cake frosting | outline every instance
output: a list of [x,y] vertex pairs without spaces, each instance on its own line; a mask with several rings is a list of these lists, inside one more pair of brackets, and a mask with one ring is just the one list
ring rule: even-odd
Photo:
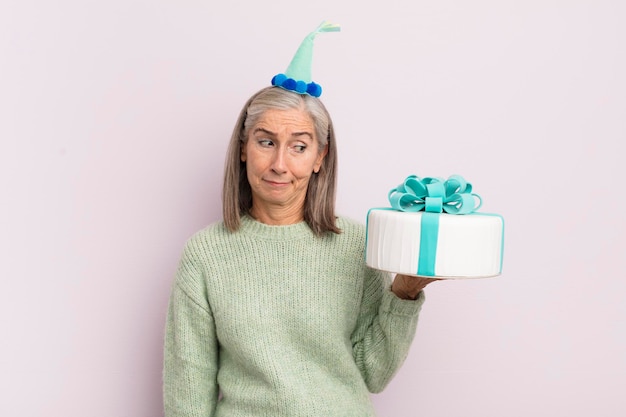
[[438,178],[423,178],[410,176],[399,186],[390,191],[389,196],[392,208],[373,208],[368,212],[367,221],[366,264],[372,268],[400,274],[445,278],[477,278],[498,276],[502,270],[504,233],[504,221],[502,215],[476,212],[482,203],[480,197],[472,191],[472,186],[459,176],[454,176],[445,181]]

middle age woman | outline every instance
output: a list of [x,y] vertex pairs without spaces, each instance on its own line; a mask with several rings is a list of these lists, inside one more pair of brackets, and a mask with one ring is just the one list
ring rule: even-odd
[[223,192],[225,219],[195,234],[186,245],[171,297],[165,350],[165,403],[168,416],[375,416],[368,393],[382,391],[404,360],[414,336],[419,310],[424,300],[422,288],[434,280],[397,275],[391,287],[389,275],[369,268],[364,263],[365,227],[344,217],[335,218],[334,201],[336,162],[336,144],[330,116],[319,99],[271,86],[255,94],[244,106],[231,139]]

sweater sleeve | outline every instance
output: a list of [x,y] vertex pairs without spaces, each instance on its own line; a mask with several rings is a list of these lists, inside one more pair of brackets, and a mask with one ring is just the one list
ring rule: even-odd
[[188,244],[179,266],[169,302],[165,334],[163,384],[165,417],[213,417],[218,397],[217,374],[218,349],[214,323],[207,299],[202,278],[202,274],[194,261],[193,252]]
[[389,274],[367,268],[365,276],[361,309],[356,329],[352,336],[353,352],[358,367],[370,392],[377,393],[382,391],[391,380],[406,358],[415,334],[419,312],[424,301],[424,293],[420,292],[417,300],[403,300],[394,295],[389,288],[391,282]]

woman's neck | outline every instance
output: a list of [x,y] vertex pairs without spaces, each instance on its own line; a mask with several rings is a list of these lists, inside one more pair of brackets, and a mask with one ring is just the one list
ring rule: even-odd
[[302,222],[304,218],[303,211],[303,207],[296,207],[292,206],[288,207],[282,206],[271,206],[267,205],[261,206],[253,204],[249,212],[249,213],[255,220],[268,225],[288,225]]

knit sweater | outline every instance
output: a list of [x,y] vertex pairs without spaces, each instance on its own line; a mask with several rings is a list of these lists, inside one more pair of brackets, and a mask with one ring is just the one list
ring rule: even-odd
[[390,276],[364,266],[364,225],[342,218],[337,219],[342,233],[316,237],[305,222],[286,226],[269,226],[245,216],[238,232],[230,233],[220,221],[195,234],[186,244],[171,294],[166,327],[164,358],[164,397],[166,417],[289,417],[312,416],[318,417],[375,416],[368,392],[380,392],[387,384],[406,357],[415,332],[419,311],[424,300],[422,292],[416,301],[399,299],[389,290]]

